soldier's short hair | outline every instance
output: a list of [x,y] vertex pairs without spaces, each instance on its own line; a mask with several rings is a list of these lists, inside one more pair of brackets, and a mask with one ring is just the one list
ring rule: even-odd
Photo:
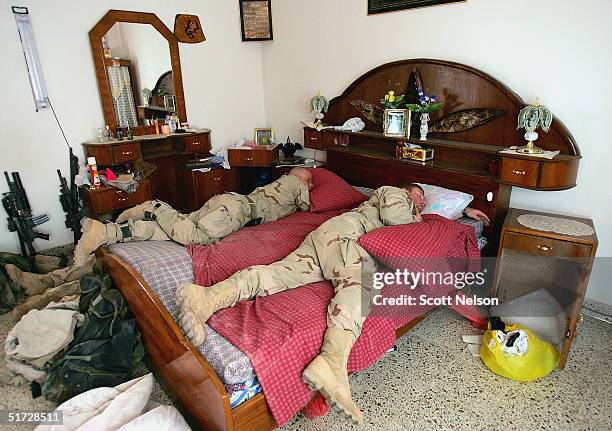
[[419,189],[423,194],[424,195],[425,193],[423,188],[418,184],[408,181],[403,181],[399,183],[398,187],[411,191],[415,188]]

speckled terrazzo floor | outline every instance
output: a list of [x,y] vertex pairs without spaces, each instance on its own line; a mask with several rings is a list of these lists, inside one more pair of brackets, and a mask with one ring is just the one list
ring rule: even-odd
[[[541,381],[529,383],[519,383],[496,376],[484,367],[480,359],[469,356],[461,340],[461,335],[478,333],[450,310],[440,309],[398,341],[398,351],[386,355],[366,370],[351,376],[351,384],[355,400],[365,413],[366,421],[362,425],[354,426],[331,411],[323,418],[309,420],[299,415],[281,429],[286,430],[471,430],[612,430],[612,325],[586,316],[580,327],[565,371],[557,370]],[[0,385],[0,409],[52,410],[55,405],[40,398],[32,400],[27,390]],[[163,403],[170,402],[157,384],[151,399]],[[0,336],[3,340],[11,324],[5,315],[0,320]],[[12,430],[27,430],[33,427],[5,427]]]

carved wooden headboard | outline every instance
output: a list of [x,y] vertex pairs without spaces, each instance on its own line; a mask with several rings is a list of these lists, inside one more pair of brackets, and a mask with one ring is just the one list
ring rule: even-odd
[[[462,64],[440,60],[426,59],[410,59],[385,64],[370,71],[358,78],[339,96],[331,100],[325,119],[326,124],[343,124],[348,118],[359,116],[366,122],[366,130],[382,132],[382,121],[372,122],[372,118],[382,118],[379,100],[390,90],[394,90],[396,94],[409,94],[414,91],[410,81],[410,75],[416,73],[416,78],[420,80],[423,89],[438,96],[439,100],[444,103],[442,109],[431,114],[430,126],[434,126],[438,120],[458,111],[484,108],[498,111],[499,116],[479,126],[463,132],[451,133],[430,132],[431,137],[454,141],[460,141],[505,147],[524,144],[523,131],[517,129],[518,112],[525,106],[525,102],[515,93],[502,83],[484,72]],[[580,152],[573,138],[561,121],[555,118],[549,133],[541,133],[536,145],[549,150],[559,150],[563,154],[579,156]],[[376,112],[372,115],[367,115],[373,106]]]
[[[500,149],[513,145],[524,145],[523,130],[517,130],[517,115],[525,105],[522,99],[503,84],[485,73],[465,65],[439,60],[415,59],[392,62],[373,69],[357,79],[339,96],[331,100],[324,120],[326,124],[338,125],[353,117],[361,117],[366,124],[365,130],[357,133],[304,128],[305,147],[327,150],[327,167],[353,184],[374,187],[397,184],[402,180],[411,180],[464,191],[476,197],[471,205],[486,212],[494,223],[485,232],[491,243],[487,255],[495,254],[497,241],[509,204],[512,186],[540,190],[559,190],[574,187],[581,153],[573,138],[562,123],[555,118],[548,133],[541,133],[537,145],[547,150],[559,150],[560,154],[552,160],[516,155],[499,154]],[[410,139],[385,137],[382,132],[382,108],[379,100],[390,90],[407,95],[408,102],[416,102],[416,87],[437,95],[444,104],[441,110],[431,114],[430,131],[426,144],[435,150],[435,159],[424,163],[397,159],[394,151],[399,140],[422,145],[413,132]]]

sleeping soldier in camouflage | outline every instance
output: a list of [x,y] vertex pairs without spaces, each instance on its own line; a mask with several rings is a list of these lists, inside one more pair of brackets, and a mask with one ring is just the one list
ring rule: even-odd
[[[216,196],[207,201],[201,209],[186,215],[179,212],[161,201],[149,201],[125,211],[117,217],[117,222],[104,224],[94,219],[86,219],[82,226],[83,235],[75,249],[73,266],[54,271],[48,274],[36,274],[23,272],[13,265],[7,265],[6,269],[11,279],[25,288],[40,293],[46,289],[79,278],[91,270],[92,260],[89,255],[101,246],[121,242],[155,240],[172,240],[184,245],[193,244],[211,244],[238,230],[245,225],[270,222],[287,216],[297,210],[306,211],[310,208],[310,198],[309,191],[312,187],[312,177],[310,171],[304,168],[294,168],[288,174],[265,186],[258,188],[247,196],[234,193],[227,193]],[[89,264],[85,272],[80,270]]]
[[205,340],[204,324],[211,315],[219,309],[232,306],[241,300],[273,294],[322,280],[330,280],[334,286],[335,294],[328,307],[327,328],[320,354],[303,370],[302,377],[311,389],[319,390],[337,411],[356,422],[361,422],[364,416],[351,398],[346,365],[351,348],[360,333],[371,303],[372,290],[362,278],[363,271],[374,267],[372,259],[357,243],[359,236],[384,226],[414,223],[420,221],[419,206],[411,197],[422,200],[422,191],[416,185],[403,189],[385,186],[376,190],[369,200],[353,210],[330,219],[308,235],[302,244],[284,259],[270,265],[253,266],[238,272],[226,280],[207,288],[191,284],[181,285],[177,291],[177,302],[180,306],[180,324],[186,335],[198,346]]

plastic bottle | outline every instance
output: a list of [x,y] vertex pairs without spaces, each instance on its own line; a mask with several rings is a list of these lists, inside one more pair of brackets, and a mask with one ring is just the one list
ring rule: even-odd
[[95,157],[88,157],[87,160],[90,169],[92,188],[98,188],[102,185],[101,184],[98,171],[97,164]]
[[114,138],[114,136],[108,125],[105,126],[106,132],[106,139],[109,140],[113,140]]
[[98,142],[101,143],[105,142],[106,140],[106,138],[102,128],[98,128]]

